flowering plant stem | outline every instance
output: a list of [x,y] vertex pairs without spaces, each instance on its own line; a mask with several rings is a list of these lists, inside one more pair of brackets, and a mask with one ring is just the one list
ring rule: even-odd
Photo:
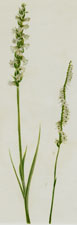
[[35,152],[32,163],[30,169],[27,182],[25,186],[24,166],[26,156],[27,148],[27,146],[25,150],[23,155],[22,149],[21,136],[21,132],[20,115],[20,111],[19,86],[23,78],[23,74],[25,69],[24,66],[28,61],[25,57],[24,54],[24,49],[28,47],[30,43],[26,43],[29,37],[25,31],[25,30],[29,28],[29,24],[28,23],[30,20],[31,19],[27,16],[28,12],[26,9],[26,5],[24,2],[19,9],[17,16],[16,16],[18,27],[14,29],[13,30],[15,36],[13,40],[14,47],[13,45],[12,48],[12,49],[14,53],[14,59],[12,60],[10,60],[10,65],[14,68],[13,81],[9,81],[11,85],[15,85],[17,90],[17,104],[18,122],[18,132],[19,150],[19,159],[20,157],[19,164],[19,177],[18,175],[13,162],[12,157],[10,152],[9,151],[10,158],[15,175],[21,191],[24,201],[25,210],[26,220],[27,223],[31,223],[29,213],[28,201],[29,193],[30,186],[33,173],[36,161],[38,151],[39,147],[40,139],[41,128],[39,128],[39,132],[37,144]]
[[50,211],[49,220],[49,224],[51,224],[52,220],[52,213],[53,209],[54,197],[56,184],[56,179],[57,181],[56,174],[57,166],[58,158],[60,150],[60,147],[58,147],[58,149],[55,162],[54,171],[54,179],[53,184],[52,197]]
[[20,160],[20,164],[22,161],[22,151],[21,138],[21,131],[20,118],[20,106],[19,93],[19,85],[17,88],[17,104],[18,118],[18,132],[19,146],[19,150]]
[[39,148],[40,140],[41,128],[39,128],[39,132],[37,144],[34,156],[32,162],[29,173],[27,183],[25,186],[24,168],[24,164],[26,155],[27,147],[26,148],[23,156],[22,152],[21,137],[21,133],[20,118],[20,107],[19,92],[19,86],[17,86],[17,104],[18,120],[18,132],[19,148],[19,157],[20,155],[19,169],[20,179],[15,168],[15,165],[14,165],[10,151],[9,152],[10,158],[14,172],[20,188],[23,198],[24,202],[25,210],[26,221],[29,225],[31,222],[29,212],[28,201],[29,195],[29,191],[32,178],[34,170],[37,157],[38,150]]
[[[19,148],[20,162],[21,168],[22,166],[22,159],[23,161],[22,156],[22,151],[21,136],[21,132],[20,117],[20,107],[19,92],[19,85],[17,88],[17,104],[18,118],[18,134],[19,144]],[[30,218],[29,214],[27,201],[25,193],[25,189],[26,189],[25,185],[24,176],[23,177],[22,182],[24,197],[24,201],[25,209],[26,219],[27,223],[30,223]],[[23,168],[22,169],[23,171]]]
[[51,202],[50,211],[49,220],[49,224],[51,224],[52,218],[53,207],[54,201],[55,190],[57,178],[56,179],[57,166],[58,160],[60,149],[62,143],[66,141],[67,137],[66,139],[66,135],[63,130],[64,125],[66,124],[69,118],[69,111],[68,106],[66,100],[66,91],[67,87],[69,84],[72,78],[72,63],[70,60],[66,75],[65,81],[63,87],[60,91],[60,95],[61,109],[61,114],[60,121],[57,122],[57,125],[59,137],[57,141],[56,139],[56,144],[58,149],[57,151],[56,160],[55,158],[54,173],[54,179],[53,184],[52,195]]

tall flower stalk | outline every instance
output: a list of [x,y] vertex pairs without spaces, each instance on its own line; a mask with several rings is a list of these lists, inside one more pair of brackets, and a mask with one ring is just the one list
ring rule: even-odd
[[32,177],[34,169],[38,151],[40,140],[40,134],[41,130],[39,127],[39,131],[38,140],[34,156],[31,166],[27,182],[25,185],[25,181],[24,166],[27,150],[27,146],[23,155],[21,137],[21,133],[20,114],[20,99],[19,90],[20,82],[22,81],[24,72],[25,70],[25,63],[26,65],[28,61],[25,57],[24,54],[25,48],[27,49],[29,45],[28,41],[29,37],[29,36],[25,31],[29,28],[29,24],[30,18],[28,17],[28,13],[26,9],[26,4],[23,3],[19,9],[18,13],[16,17],[18,26],[16,27],[18,28],[13,29],[14,37],[13,41],[13,45],[11,48],[14,54],[14,56],[13,60],[10,60],[10,65],[14,68],[13,81],[9,81],[11,85],[15,85],[17,90],[17,104],[18,122],[18,133],[19,151],[19,177],[18,175],[15,168],[12,158],[11,153],[9,152],[12,165],[18,182],[21,192],[23,197],[25,210],[26,220],[27,223],[31,223],[29,212],[28,199],[29,195],[29,191]]
[[63,87],[60,91],[60,95],[59,99],[60,97],[61,107],[61,114],[60,121],[57,122],[57,125],[59,137],[57,141],[56,139],[56,144],[58,149],[57,152],[55,163],[54,168],[54,177],[53,186],[52,193],[51,204],[50,211],[49,220],[49,224],[51,224],[52,220],[52,216],[54,201],[55,190],[57,178],[56,179],[57,167],[58,159],[60,150],[61,144],[67,140],[67,137],[63,130],[64,127],[68,121],[69,117],[69,110],[66,100],[66,91],[69,84],[72,78],[72,63],[70,60],[66,75],[66,77]]

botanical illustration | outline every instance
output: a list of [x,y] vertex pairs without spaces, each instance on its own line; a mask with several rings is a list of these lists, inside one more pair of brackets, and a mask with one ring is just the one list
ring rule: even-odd
[[0,146],[1,144],[0,162],[0,222],[13,223],[13,222],[29,224],[34,223],[46,223],[50,224],[61,223],[77,223],[77,178],[76,174],[77,168],[77,126],[76,121],[77,109],[76,104],[77,98],[76,94],[77,90],[77,62],[76,57],[77,34],[75,24],[76,26],[77,12],[77,2],[72,0],[47,1],[32,1],[20,0],[19,2],[6,0],[7,2],[2,1],[0,4],[1,28],[1,40],[0,45],[1,53],[1,71],[0,94],[1,99],[0,116],[1,125],[0,128]]
[[[24,201],[25,211],[26,217],[26,221],[27,223],[31,223],[31,219],[30,218],[28,202],[29,190],[30,185],[33,172],[37,155],[39,146],[40,138],[40,129],[39,132],[38,141],[35,153],[33,160],[28,178],[27,184],[25,184],[24,164],[26,159],[27,150],[27,146],[24,153],[22,151],[21,136],[20,117],[20,109],[19,90],[20,82],[22,81],[24,72],[25,70],[25,65],[26,65],[28,61],[25,57],[24,55],[24,51],[25,47],[27,49],[29,45],[28,41],[29,39],[29,35],[25,31],[29,28],[29,24],[30,18],[28,17],[28,13],[26,9],[26,5],[24,2],[19,9],[19,11],[16,17],[18,26],[17,28],[13,29],[13,32],[15,37],[12,42],[13,42],[14,46],[13,44],[12,50],[14,54],[14,59],[10,61],[10,64],[14,69],[13,81],[9,81],[11,85],[15,85],[17,89],[17,100],[18,120],[18,128],[19,148],[19,155],[20,159],[19,166],[19,171],[20,179],[19,176],[17,174],[12,158],[11,154],[10,152],[10,157],[13,168],[19,185]],[[56,177],[57,169],[58,155],[59,157],[60,148],[61,144],[66,141],[67,138],[65,132],[64,134],[63,128],[67,122],[69,117],[69,111],[68,106],[66,100],[66,90],[72,78],[72,63],[70,60],[67,72],[65,81],[63,87],[60,91],[60,97],[61,107],[61,116],[60,121],[57,122],[57,126],[59,135],[59,139],[55,141],[58,149],[55,162],[54,171],[54,178],[52,194],[51,206],[50,211],[49,220],[49,224],[51,223],[52,219],[52,215],[54,200],[55,190],[57,178]]]

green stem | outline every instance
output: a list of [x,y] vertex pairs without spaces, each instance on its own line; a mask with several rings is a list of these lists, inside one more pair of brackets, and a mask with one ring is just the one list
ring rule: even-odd
[[[21,137],[21,133],[20,118],[20,108],[19,93],[19,86],[17,86],[17,105],[18,119],[18,133],[19,147],[20,162],[20,163],[22,167],[22,152]],[[26,187],[25,186],[24,175],[22,181],[21,179],[23,188],[24,196],[24,202],[25,208],[26,222],[30,224],[30,220],[28,206],[26,198],[26,193],[25,195],[26,191]]]
[[21,139],[21,133],[20,120],[20,108],[19,95],[19,85],[17,88],[17,104],[18,118],[18,131],[19,145],[19,151],[20,159],[20,163],[22,160],[22,152]]
[[26,220],[28,224],[31,224],[29,213],[27,199],[26,201],[26,196],[24,199],[25,211],[26,216]]
[[51,224],[52,216],[53,207],[54,201],[54,196],[55,192],[56,182],[57,178],[56,177],[57,163],[60,149],[60,145],[58,148],[58,149],[55,162],[54,171],[54,179],[53,186],[52,195],[51,204],[50,211],[49,220],[49,224]]

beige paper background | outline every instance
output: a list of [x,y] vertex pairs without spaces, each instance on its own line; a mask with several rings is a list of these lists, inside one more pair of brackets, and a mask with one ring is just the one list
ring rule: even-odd
[[[73,72],[73,78],[67,94],[70,111],[70,119],[65,129],[68,136],[68,140],[66,144],[62,146],[58,163],[57,177],[57,181],[53,214],[53,223],[77,223],[77,0],[32,0],[34,1],[27,0],[27,6],[31,19],[29,32],[30,34],[30,47],[27,54],[29,60],[24,77],[23,81],[20,88],[21,117],[22,127],[22,131],[23,151],[28,144],[28,150],[25,168],[25,179],[27,179],[28,173],[35,149],[37,141],[39,126],[41,124],[42,129],[40,146],[35,170],[31,185],[29,201],[30,207],[30,214],[32,222],[43,223],[47,223],[49,214],[53,177],[53,170],[56,153],[56,146],[54,142],[57,137],[56,123],[59,119],[60,115],[60,106],[58,98],[59,94],[59,90],[62,86],[64,81],[66,72],[70,58],[73,62],[74,67]],[[16,96],[16,88],[8,86],[8,82],[11,78],[10,76],[12,71],[9,65],[9,61],[12,57],[10,47],[13,36],[11,30],[15,25],[15,16],[22,1],[20,0],[0,0],[0,222],[25,222],[25,218],[24,207],[22,197],[10,162],[8,150],[10,148],[17,170],[19,159],[18,152],[17,119]]]

